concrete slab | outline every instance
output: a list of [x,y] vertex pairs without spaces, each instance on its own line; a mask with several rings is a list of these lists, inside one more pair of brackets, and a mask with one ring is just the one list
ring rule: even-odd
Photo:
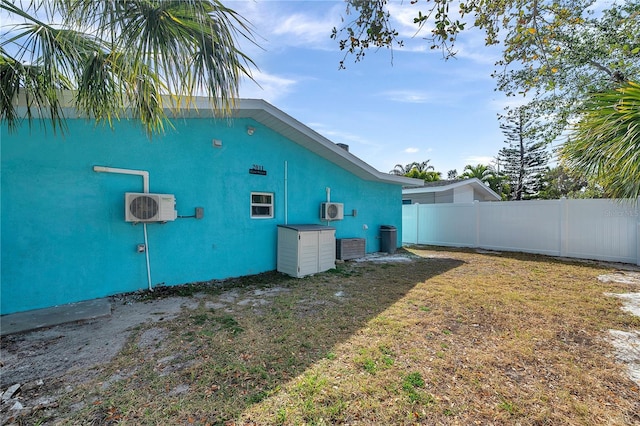
[[56,306],[48,308],[6,315],[0,317],[0,335],[8,335],[77,321],[97,318],[111,315],[111,303],[108,298],[104,298]]

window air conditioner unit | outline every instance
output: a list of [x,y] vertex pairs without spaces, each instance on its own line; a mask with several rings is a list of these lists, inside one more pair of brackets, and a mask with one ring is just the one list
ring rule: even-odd
[[336,220],[341,220],[344,218],[343,207],[343,203],[326,202],[321,204],[321,213],[320,211],[321,220],[329,221]]
[[174,221],[177,217],[177,213],[175,209],[175,196],[171,194],[135,193],[125,193],[125,222],[161,222]]

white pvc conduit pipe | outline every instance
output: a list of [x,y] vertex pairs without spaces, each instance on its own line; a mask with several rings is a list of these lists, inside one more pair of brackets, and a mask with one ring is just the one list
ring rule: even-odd
[[[326,202],[329,203],[331,202],[331,198],[330,196],[331,192],[331,188],[330,187],[326,187],[325,189],[326,193]],[[328,219],[327,221],[327,226],[331,225],[330,224],[330,222]]]
[[143,222],[143,230],[145,246],[145,251],[146,263],[147,273],[148,289],[153,292],[151,277],[150,265],[149,250],[148,240],[147,233],[147,224]]
[[[103,166],[94,166],[93,169],[95,172],[99,172],[123,174],[141,176],[143,179],[143,193],[149,193],[149,171],[115,168]],[[149,250],[147,230],[147,224],[143,222],[143,229],[145,248],[145,252],[147,273],[148,289],[153,292],[150,265]]]
[[287,225],[288,223],[288,163],[285,159],[284,164],[284,224]]
[[103,166],[94,166],[93,169],[96,172],[102,172],[124,174],[133,175],[137,175],[143,177],[143,192],[148,194],[149,190],[149,171],[139,170],[127,169],[107,167]]

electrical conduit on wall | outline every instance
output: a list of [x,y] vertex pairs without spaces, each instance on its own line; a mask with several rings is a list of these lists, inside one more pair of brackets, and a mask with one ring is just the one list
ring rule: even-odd
[[285,159],[284,164],[284,224],[287,225],[288,223],[288,163]]
[[[149,193],[149,171],[116,168],[101,166],[94,166],[93,169],[96,172],[112,173],[132,175],[141,176],[143,179],[143,193]],[[143,222],[143,229],[145,249],[146,265],[147,272],[148,290],[153,291],[152,285],[150,265],[149,250],[147,228],[147,224]]]
[[[331,202],[331,196],[330,198],[331,189],[330,187],[326,187],[326,202],[329,203]],[[327,221],[327,226],[331,225],[330,224],[330,221]]]

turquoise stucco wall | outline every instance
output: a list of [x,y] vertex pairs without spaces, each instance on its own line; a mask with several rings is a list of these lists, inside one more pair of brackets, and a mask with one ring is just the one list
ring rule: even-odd
[[[147,288],[145,255],[136,253],[136,245],[144,242],[142,225],[133,225],[124,221],[124,192],[142,192],[142,177],[93,172],[94,165],[150,171],[150,193],[175,193],[179,215],[193,215],[195,207],[204,207],[204,219],[185,218],[164,224],[148,224],[149,252],[153,285],[169,285],[254,274],[276,269],[277,226],[285,221],[285,162],[288,173],[288,224],[319,223],[319,204],[326,200],[326,187],[331,187],[331,201],[344,203],[346,215],[357,209],[357,216],[334,222],[337,238],[367,238],[366,252],[379,251],[379,225],[395,224],[401,237],[401,186],[365,181],[250,119],[222,120],[188,119],[178,121],[162,136],[149,140],[136,123],[118,122],[114,131],[85,120],[70,120],[64,137],[43,129],[36,121],[30,130],[25,126],[16,133],[7,133],[6,125],[2,127],[1,214],[1,313],[5,314],[90,299]],[[250,191],[274,192],[275,196],[275,217],[271,219],[250,219]],[[264,166],[267,176],[248,174],[253,164]],[[253,136],[246,135],[247,124],[257,128]],[[222,148],[212,147],[213,138],[222,140]]]

